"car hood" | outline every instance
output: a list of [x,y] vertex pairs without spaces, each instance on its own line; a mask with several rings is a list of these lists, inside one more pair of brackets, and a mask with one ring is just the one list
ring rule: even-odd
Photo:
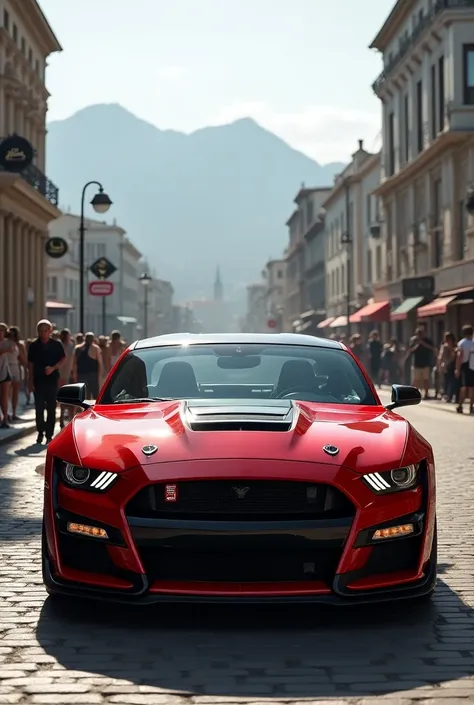
[[[141,465],[211,459],[251,459],[282,460],[339,466],[343,465],[357,472],[365,472],[376,465],[379,469],[399,467],[411,427],[406,420],[381,406],[321,405],[282,400],[226,401],[190,401],[128,405],[98,406],[75,417],[72,426],[78,459],[84,466],[102,468],[106,460],[108,470],[119,472]],[[338,452],[333,456],[324,449],[328,445],[337,447]],[[152,455],[146,455],[146,446],[157,446]]]

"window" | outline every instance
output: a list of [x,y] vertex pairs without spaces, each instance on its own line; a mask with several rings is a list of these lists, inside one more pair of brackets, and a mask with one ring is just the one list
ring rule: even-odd
[[423,149],[423,115],[422,92],[422,82],[421,80],[416,83],[416,100],[417,122],[417,149],[419,154]]
[[3,15],[3,24],[4,28],[8,31],[10,30],[10,17],[8,12],[5,8]]
[[26,54],[26,42],[24,37],[22,37],[21,40],[21,51],[25,56]]
[[395,143],[394,120],[394,114],[393,112],[389,114],[388,129],[388,176],[392,176],[395,172]]
[[367,223],[370,227],[370,225],[372,221],[372,215],[371,211],[372,201],[371,196],[369,193],[366,198],[366,203],[367,219]]
[[277,278],[280,279],[283,277],[283,272],[281,269],[277,271]]
[[35,62],[35,71],[39,76],[40,72],[40,64],[38,58]]
[[403,108],[404,112],[403,114],[404,126],[404,133],[405,163],[409,161],[410,155],[410,133],[409,110],[409,98],[407,93],[404,98],[404,104]]
[[381,281],[382,277],[382,250],[380,245],[378,245],[376,249],[376,280],[377,282]]
[[28,52],[28,60],[31,65],[33,65],[33,53],[31,47]]
[[58,283],[57,276],[51,276],[47,278],[47,292],[49,296],[56,296],[58,292]]
[[438,129],[440,132],[444,130],[445,114],[445,94],[444,71],[444,57],[440,57],[438,64],[438,104],[439,112]]
[[474,43],[469,45],[464,45],[463,49],[464,55],[464,104],[473,105],[474,103]]
[[13,38],[16,43],[18,39],[18,29],[16,24],[13,24]]
[[459,202],[459,245],[458,258],[456,259],[463,260],[466,256],[466,252],[467,242],[466,231],[468,226],[467,217],[467,213],[465,205],[465,199]]
[[433,184],[433,207],[435,219],[435,225],[433,239],[433,267],[438,268],[442,266],[443,262],[443,236],[444,232],[441,195],[442,191],[442,183],[441,179],[437,179]]
[[299,399],[317,403],[362,404],[375,405],[376,401],[358,365],[346,351],[315,346],[283,345],[276,344],[266,345],[256,343],[236,345],[220,344],[198,344],[191,346],[161,346],[131,351],[124,357],[105,389],[100,404],[113,403],[146,396],[173,399],[264,399],[276,394],[289,399]]
[[307,221],[307,227],[309,228],[311,225],[313,221],[314,215],[314,205],[312,200],[308,200],[307,205],[307,215],[306,213]]
[[97,257],[105,257],[106,255],[106,247],[104,243],[98,243],[97,246]]
[[367,253],[367,262],[366,283],[368,284],[372,284],[373,280],[372,263],[372,250],[368,248]]
[[437,134],[437,119],[438,115],[437,113],[436,90],[436,65],[432,65],[431,68],[431,133],[431,139],[434,140]]

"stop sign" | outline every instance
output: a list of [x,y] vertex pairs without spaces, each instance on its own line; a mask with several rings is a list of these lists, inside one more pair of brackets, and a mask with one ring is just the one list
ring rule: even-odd
[[273,329],[276,327],[277,323],[275,319],[269,319],[267,322],[268,327],[272,329]]

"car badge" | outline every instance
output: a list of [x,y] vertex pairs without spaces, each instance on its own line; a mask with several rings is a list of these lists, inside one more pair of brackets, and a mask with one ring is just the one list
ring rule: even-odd
[[165,502],[177,502],[178,496],[178,490],[177,485],[173,484],[174,485],[166,485],[165,488]]
[[250,489],[249,487],[232,487],[233,491],[237,494],[238,499],[244,499],[246,495]]
[[336,446],[329,444],[330,445],[326,445],[323,447],[323,451],[329,455],[334,456],[336,456],[340,451],[340,449]]
[[144,455],[149,456],[150,456],[157,452],[158,448],[156,445],[146,445],[142,447],[142,451]]

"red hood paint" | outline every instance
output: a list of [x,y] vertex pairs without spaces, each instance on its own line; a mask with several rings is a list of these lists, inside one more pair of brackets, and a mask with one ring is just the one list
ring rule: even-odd
[[[298,418],[295,427],[289,431],[192,431],[185,426],[180,413],[182,406],[180,402],[119,406],[98,406],[77,416],[51,444],[49,452],[69,462],[78,462],[88,467],[119,472],[138,466],[155,465],[162,462],[177,462],[212,459],[259,459],[295,461],[346,467],[360,473],[371,470],[397,467],[410,456],[426,457],[430,452],[430,447],[405,419],[381,406],[321,405],[297,402]],[[328,444],[337,446],[340,451],[336,456],[329,456],[322,448]],[[151,444],[158,446],[158,452],[146,457],[141,448]]]

